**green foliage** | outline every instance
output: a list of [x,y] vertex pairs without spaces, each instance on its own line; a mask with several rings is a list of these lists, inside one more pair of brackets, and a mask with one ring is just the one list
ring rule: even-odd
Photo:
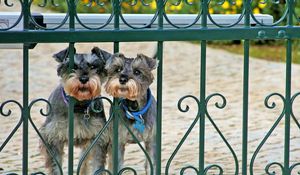
[[[281,40],[270,40],[266,41],[251,41],[250,44],[250,56],[255,58],[273,61],[284,62],[285,62],[286,54],[286,45],[285,41]],[[233,41],[215,41],[211,42],[211,40],[208,45],[210,47],[226,50],[232,53],[234,53],[242,55],[244,54],[244,49],[242,44],[233,44],[232,45]],[[295,40],[293,43],[292,58],[292,62],[298,64],[300,64],[300,40]]]

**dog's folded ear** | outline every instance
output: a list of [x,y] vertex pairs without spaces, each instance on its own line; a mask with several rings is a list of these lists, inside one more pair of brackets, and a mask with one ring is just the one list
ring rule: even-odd
[[144,59],[148,65],[151,70],[155,69],[156,68],[157,68],[159,61],[157,59],[149,57],[143,54],[137,54],[137,58]]
[[[54,57],[56,61],[60,63],[64,62],[66,59],[67,58],[68,58],[70,50],[69,47],[53,55],[53,59]],[[74,54],[76,53],[76,49],[74,47]]]
[[105,62],[112,57],[112,54],[97,47],[95,47],[91,50],[92,54],[94,54],[104,61]]
[[109,69],[111,65],[114,61],[116,58],[125,58],[125,55],[122,53],[116,53],[112,54],[110,58],[106,60],[105,67],[106,71],[107,70]]

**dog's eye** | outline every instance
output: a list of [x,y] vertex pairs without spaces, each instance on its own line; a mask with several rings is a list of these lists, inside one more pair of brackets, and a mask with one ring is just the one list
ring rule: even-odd
[[134,75],[140,75],[141,73],[142,72],[138,70],[134,70]]
[[118,67],[115,71],[118,73],[122,71],[122,68],[120,67]]

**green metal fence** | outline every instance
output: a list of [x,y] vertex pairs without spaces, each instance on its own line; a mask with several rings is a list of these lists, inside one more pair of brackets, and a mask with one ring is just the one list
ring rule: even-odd
[[[93,29],[80,23],[86,30],[79,30],[75,28],[75,21],[80,20],[76,11],[77,1],[71,0],[67,2],[69,9],[64,20],[56,27],[48,29],[38,24],[31,14],[30,9],[33,1],[22,0],[22,12],[15,24],[8,28],[0,29],[0,44],[17,43],[23,43],[23,104],[12,99],[1,103],[0,109],[1,115],[7,117],[11,115],[11,110],[6,109],[6,104],[15,103],[21,109],[21,119],[7,139],[1,142],[0,153],[15,133],[23,125],[22,175],[29,174],[28,169],[28,129],[31,124],[38,133],[30,114],[31,109],[34,104],[42,101],[49,105],[47,100],[39,99],[30,102],[28,97],[29,89],[29,48],[32,43],[68,43],[71,51],[75,43],[86,42],[114,42],[114,52],[119,52],[119,42],[128,42],[157,41],[157,57],[159,61],[157,72],[157,129],[156,138],[157,148],[156,152],[157,156],[156,165],[156,174],[169,174],[170,165],[173,159],[196,124],[199,124],[199,162],[197,167],[190,166],[182,167],[180,174],[184,174],[188,170],[192,170],[197,174],[208,174],[211,169],[217,170],[219,174],[224,174],[222,166],[216,164],[205,166],[205,125],[208,121],[216,130],[230,151],[234,159],[234,174],[254,174],[253,169],[257,155],[280,121],[285,120],[284,153],[284,162],[273,162],[265,166],[266,174],[276,174],[269,171],[271,166],[277,166],[280,170],[279,174],[290,175],[300,163],[290,164],[290,125],[293,121],[300,129],[300,125],[293,111],[293,103],[300,93],[291,94],[291,72],[292,48],[293,40],[300,38],[300,27],[293,24],[300,21],[294,9],[296,1],[290,0],[286,1],[286,11],[280,19],[272,24],[265,24],[257,20],[251,9],[251,1],[243,0],[243,11],[238,20],[228,25],[222,25],[215,22],[208,10],[210,0],[202,0],[200,4],[200,11],[193,22],[185,26],[178,26],[170,20],[164,10],[167,1],[157,0],[157,9],[151,21],[146,26],[134,26],[126,22],[121,11],[120,5],[122,1],[114,0],[112,4],[113,12],[104,24]],[[200,91],[200,96],[198,97],[188,95],[181,98],[178,103],[178,109],[182,112],[187,112],[189,108],[183,109],[181,104],[187,97],[196,101],[198,108],[198,113],[192,124],[168,160],[165,169],[162,170],[161,160],[162,110],[163,46],[164,41],[200,41],[201,50]],[[237,155],[208,112],[207,105],[211,98],[218,97],[222,98],[222,103],[216,103],[216,107],[221,109],[226,106],[226,98],[220,93],[206,95],[206,57],[207,41],[213,40],[244,40],[244,49],[243,90],[243,99],[242,152],[241,163],[239,163]],[[273,93],[266,97],[265,106],[272,110],[276,105],[273,101],[270,105],[270,97],[278,96],[284,103],[282,112],[261,142],[248,162],[248,133],[249,79],[249,57],[250,41],[257,39],[271,39],[284,40],[286,44],[286,73],[285,94]],[[113,148],[114,170],[108,174],[122,174],[126,169],[136,174],[134,169],[128,168],[118,171],[117,167],[118,161],[118,132],[117,125],[124,122],[118,118],[118,98],[113,102],[108,99],[102,98],[114,106],[114,111],[107,122],[114,122],[114,141]],[[68,175],[73,174],[74,158],[74,141],[70,139],[68,146]],[[74,124],[73,119],[74,100],[70,100],[69,113],[69,138],[73,137]],[[22,21],[24,29],[21,31],[9,31]],[[114,24],[114,29],[102,29],[113,20]],[[61,26],[65,24],[69,19],[69,30],[60,30]],[[148,28],[158,19],[158,26],[155,30]],[[127,25],[126,29],[120,28],[120,19]],[[3,4],[7,6],[14,5],[8,0],[4,0]],[[207,26],[209,19],[216,27],[212,28]],[[257,25],[251,27],[250,20],[256,21]],[[198,21],[202,21],[200,27],[193,27]],[[244,19],[244,27],[236,27]],[[70,56],[72,63],[74,60],[74,53],[70,52]],[[165,22],[173,28],[164,28]],[[102,134],[107,125],[99,132],[98,137]],[[45,112],[41,111],[41,115],[48,116]],[[286,21],[286,25],[278,25],[284,21]],[[33,174],[43,174],[41,171]],[[155,171],[151,168],[151,175]],[[50,1],[55,4],[54,0]]]

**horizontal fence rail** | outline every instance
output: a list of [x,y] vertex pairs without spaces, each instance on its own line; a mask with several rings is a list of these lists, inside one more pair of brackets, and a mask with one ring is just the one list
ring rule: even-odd
[[[44,8],[50,2],[52,7],[60,6],[54,0],[35,3],[33,0],[19,0],[21,12],[0,12],[0,48],[23,48],[23,88],[22,103],[15,100],[0,101],[0,115],[6,117],[11,117],[13,112],[8,106],[14,103],[20,111],[20,119],[13,129],[4,140],[0,140],[0,157],[2,152],[18,130],[22,127],[22,174],[47,174],[43,172],[29,172],[28,144],[30,141],[28,135],[30,126],[34,129],[49,155],[54,158],[54,163],[57,167],[57,174],[63,174],[63,167],[55,149],[48,145],[35,123],[31,115],[32,108],[39,103],[43,103],[48,109],[39,111],[41,116],[49,117],[53,111],[50,101],[40,98],[29,102],[29,49],[40,43],[69,43],[69,53],[70,63],[68,69],[70,74],[75,66],[75,43],[92,42],[112,42],[114,53],[119,52],[120,42],[142,42],[153,41],[157,42],[156,56],[158,60],[156,83],[157,83],[157,94],[153,94],[157,99],[155,147],[154,159],[140,142],[139,137],[130,127],[122,115],[124,111],[120,106],[122,99],[99,96],[91,101],[91,112],[97,114],[104,111],[96,108],[96,104],[105,103],[111,108],[110,113],[106,115],[106,123],[96,134],[79,159],[79,163],[74,172],[74,130],[76,126],[74,114],[76,99],[71,96],[67,103],[68,107],[68,162],[66,175],[79,174],[88,156],[110,128],[113,136],[111,149],[112,153],[111,158],[113,163],[111,171],[102,166],[94,172],[95,175],[103,173],[114,175],[120,175],[129,172],[138,175],[138,171],[131,167],[120,167],[121,158],[119,152],[120,138],[119,127],[123,126],[146,158],[150,175],[171,174],[170,169],[172,163],[194,128],[199,124],[199,152],[195,153],[198,159],[198,166],[182,165],[180,169],[180,174],[187,174],[191,172],[198,175],[215,174],[226,174],[224,167],[217,162],[212,164],[206,164],[206,160],[210,158],[206,155],[207,141],[207,125],[211,126],[225,145],[232,158],[232,174],[254,175],[255,164],[259,153],[281,121],[284,121],[284,146],[282,163],[271,160],[264,167],[265,171],[259,174],[272,174],[295,175],[300,166],[300,162],[290,163],[290,156],[291,123],[295,123],[300,130],[298,115],[294,111],[294,102],[300,96],[300,92],[292,94],[291,90],[292,70],[292,53],[293,41],[300,38],[299,14],[295,9],[295,1],[289,0],[285,2],[271,1],[274,5],[284,3],[282,16],[275,20],[272,15],[254,14],[252,6],[253,1],[244,0],[241,13],[233,15],[224,15],[210,14],[209,10],[212,0],[193,1],[181,0],[174,2],[159,0],[154,1],[156,8],[154,14],[128,14],[123,12],[122,5],[124,3],[134,6],[139,2],[146,7],[150,5],[144,0],[128,2],[116,0],[105,2],[89,0],[87,6],[107,6],[111,13],[103,14],[82,14],[77,12],[77,8],[80,4],[76,0],[64,1],[68,11],[64,13],[38,13],[32,12],[32,6],[37,5]],[[177,107],[180,112],[187,113],[190,109],[189,105],[184,106],[185,101],[192,100],[197,107],[195,116],[192,122],[174,150],[168,157],[166,165],[162,165],[162,135],[163,87],[164,59],[163,54],[165,41],[199,41],[201,53],[200,58],[199,96],[187,95],[179,99]],[[242,134],[242,156],[238,155],[222,131],[222,127],[215,122],[213,115],[208,109],[210,102],[216,100],[214,107],[221,110],[225,108],[228,102],[225,95],[218,93],[207,94],[207,42],[216,40],[243,40],[244,50],[243,75],[242,122],[242,131],[237,133]],[[266,134],[262,138],[254,153],[250,155],[248,150],[249,94],[249,63],[250,41],[255,40],[284,40],[286,44],[285,94],[273,92],[265,98],[264,106],[271,111],[277,107],[277,101],[272,99],[278,98],[283,104],[281,111]],[[166,7],[169,2],[173,7],[183,3],[189,6],[196,5],[198,10],[193,14],[167,14]],[[8,0],[3,0],[0,4],[9,8],[15,5]],[[223,0],[216,4],[221,5],[227,2],[232,5],[236,2]],[[268,2],[261,0],[260,5]],[[6,165],[0,165],[0,170]],[[276,171],[272,172],[275,166]],[[5,59],[1,55],[0,59]],[[11,175],[17,173],[7,173]]]
[[277,39],[300,38],[299,27],[288,28],[282,27],[273,27],[267,28],[256,28],[248,29],[250,28],[234,29],[186,29],[170,30],[166,29],[162,30],[137,30],[133,31],[129,30],[107,31],[103,31],[99,32],[95,31],[90,31],[86,32],[80,31],[58,31],[54,33],[53,32],[41,31],[15,32],[1,32],[0,37],[3,38],[0,43],[18,43],[22,41],[29,43],[33,42],[44,43],[64,43],[69,41],[76,42],[111,42],[115,41],[122,42],[130,42],[137,41],[135,42],[148,41],[192,41],[204,39],[205,40],[236,40],[249,39],[253,40],[258,39]]

